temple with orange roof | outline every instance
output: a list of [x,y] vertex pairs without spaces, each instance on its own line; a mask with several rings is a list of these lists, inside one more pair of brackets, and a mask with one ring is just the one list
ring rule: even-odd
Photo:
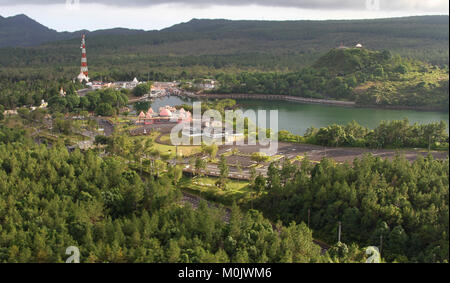
[[167,123],[173,123],[192,122],[192,114],[188,111],[182,108],[178,110],[176,108],[169,106],[164,107],[160,107],[158,114],[154,112],[151,107],[146,113],[141,111],[137,118],[137,124],[141,124],[147,125]]

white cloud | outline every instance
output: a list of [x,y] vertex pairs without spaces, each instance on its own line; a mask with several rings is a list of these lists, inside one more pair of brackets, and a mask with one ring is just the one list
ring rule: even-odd
[[[400,10],[429,11],[439,12],[444,10],[448,10],[449,5],[447,0],[126,0],[66,0],[88,4],[101,4],[119,7],[145,7],[164,4],[183,4],[198,8],[207,7],[214,5],[231,6],[241,6],[256,5],[270,7],[294,7],[304,9],[350,10],[365,10],[368,2],[379,2],[381,9],[391,10],[396,9]],[[64,0],[0,0],[0,5],[6,6],[23,5],[57,5],[67,2]]]

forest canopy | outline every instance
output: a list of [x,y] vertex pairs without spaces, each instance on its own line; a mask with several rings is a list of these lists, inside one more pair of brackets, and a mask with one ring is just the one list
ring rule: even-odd
[[228,222],[223,219],[224,210],[220,208],[211,208],[203,201],[196,210],[181,201],[181,193],[174,184],[173,178],[169,173],[143,179],[118,158],[100,158],[95,151],[69,153],[62,144],[55,144],[52,148],[22,143],[23,133],[0,127],[0,262],[64,262],[66,258],[65,251],[68,246],[77,246],[81,253],[81,262],[116,262],[222,263],[305,262],[326,262],[332,260],[321,254],[321,248],[313,242],[312,233],[304,224],[274,225],[257,211],[242,212],[237,206],[233,207]]

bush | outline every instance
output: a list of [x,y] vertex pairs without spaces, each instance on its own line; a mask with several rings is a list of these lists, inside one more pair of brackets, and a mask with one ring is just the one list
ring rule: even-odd
[[150,92],[150,85],[146,83],[143,83],[134,88],[133,93],[133,95],[137,97],[141,97]]

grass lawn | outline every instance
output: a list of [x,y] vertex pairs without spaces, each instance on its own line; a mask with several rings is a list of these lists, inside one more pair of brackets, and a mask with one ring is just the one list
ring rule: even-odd
[[130,124],[129,125],[130,121],[125,121],[127,122],[121,122],[117,123],[117,122],[114,123],[115,127],[115,131],[121,133],[123,133],[127,132],[127,133],[132,130],[141,127],[140,125]]
[[[187,157],[197,154],[201,152],[201,147],[199,146],[179,146],[178,149],[178,154]],[[163,154],[167,154],[170,153],[174,155],[176,152],[176,147],[174,146],[170,146],[168,145],[155,143],[154,147],[163,153]],[[167,135],[164,135],[160,138],[161,142],[166,143],[170,143],[170,134],[165,134]],[[154,137],[155,140],[159,135],[159,133],[157,133]]]
[[199,146],[181,146],[177,148],[179,149],[178,150],[179,154],[184,156],[187,157],[197,154],[201,152],[201,147]]
[[170,143],[171,139],[170,138],[170,134],[166,134],[166,135],[161,136],[160,141],[164,143]]
[[[178,153],[179,157],[181,155],[185,157],[188,157],[201,152],[201,147],[199,146],[179,146],[178,149]],[[154,148],[161,152],[163,154],[169,154],[172,156],[170,157],[175,157],[176,152],[176,148],[175,146],[171,146],[155,143],[154,144]]]
[[156,143],[154,143],[153,148],[157,150],[163,155],[170,155],[171,157],[175,157],[176,151],[176,147],[172,146],[165,145]]
[[208,200],[218,202],[224,205],[230,206],[234,201],[238,204],[248,203],[251,199],[252,195],[252,191],[249,187],[249,183],[245,181],[228,180],[226,190],[218,188],[215,184],[218,180],[218,178],[210,177],[198,177],[194,179],[192,178],[184,177],[180,183],[180,187],[186,190],[187,192],[195,194],[199,196]]
[[[154,142],[153,144],[153,148],[157,150],[163,155],[170,155],[171,158],[174,158],[176,153],[176,147],[174,146],[167,145],[161,144]],[[178,154],[184,156],[184,157],[188,157],[201,152],[201,147],[199,146],[179,146],[178,149]],[[142,138],[146,140],[149,139],[155,141],[156,139],[160,134],[159,132],[154,132],[147,136],[140,136],[130,137],[131,140]],[[167,136],[168,139],[171,136]]]
[[118,116],[116,117],[110,118],[110,121],[114,123],[114,124],[123,123],[128,123],[132,121],[133,120],[127,117],[122,116]]

